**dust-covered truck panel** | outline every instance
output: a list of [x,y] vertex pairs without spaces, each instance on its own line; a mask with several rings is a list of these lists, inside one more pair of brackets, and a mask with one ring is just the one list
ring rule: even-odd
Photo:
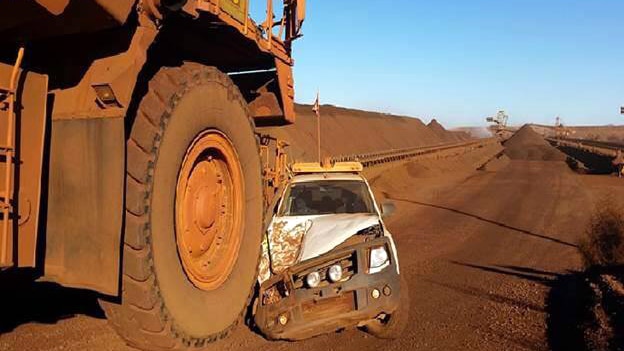
[[125,23],[136,4],[136,0],[84,0],[80,1],[60,0],[21,0],[19,1],[6,1],[0,4],[0,13],[10,13],[12,16],[2,16],[2,22],[0,22],[0,31],[8,35],[13,39],[38,38],[64,35],[82,32],[92,32],[113,27]]

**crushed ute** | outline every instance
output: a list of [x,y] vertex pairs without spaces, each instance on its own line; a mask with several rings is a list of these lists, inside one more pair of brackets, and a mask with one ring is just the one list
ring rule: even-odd
[[394,242],[382,219],[394,210],[390,202],[378,207],[368,183],[361,173],[362,165],[356,162],[344,162],[331,165],[314,163],[294,164],[291,169],[294,174],[287,183],[274,204],[273,217],[267,228],[263,242],[263,252],[259,272],[260,291],[255,306],[255,323],[268,338],[298,340],[351,327],[362,327],[372,334],[382,338],[397,338],[406,326],[409,306],[407,287],[401,279],[398,256]]

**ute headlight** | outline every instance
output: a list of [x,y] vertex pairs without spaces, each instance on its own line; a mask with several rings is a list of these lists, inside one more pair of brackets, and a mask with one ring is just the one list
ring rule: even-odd
[[319,273],[315,271],[310,273],[306,276],[306,284],[311,288],[313,288],[318,287],[321,281],[321,278]]
[[389,265],[389,256],[385,246],[373,248],[370,252],[369,273],[375,273],[379,272]]
[[333,282],[337,282],[341,280],[343,276],[343,270],[341,265],[337,264],[329,267],[328,271],[328,275],[329,279]]

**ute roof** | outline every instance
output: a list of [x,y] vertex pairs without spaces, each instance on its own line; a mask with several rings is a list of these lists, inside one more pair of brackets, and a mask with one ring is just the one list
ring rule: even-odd
[[292,183],[298,183],[319,181],[330,180],[343,180],[360,181],[364,181],[364,177],[359,174],[355,173],[346,173],[337,172],[333,173],[322,173],[304,174],[296,175],[289,181]]
[[320,163],[316,162],[312,162],[310,163],[294,163],[291,167],[292,172],[295,174],[328,173],[358,173],[363,171],[363,165],[359,162],[337,162],[333,163],[327,162]]
[[317,162],[305,163],[295,163],[291,166],[291,170],[294,175],[291,180],[291,183],[296,183],[329,180],[343,180],[364,181],[364,177],[360,174],[363,170],[363,165],[359,162],[338,162],[332,163],[327,160],[321,163]]

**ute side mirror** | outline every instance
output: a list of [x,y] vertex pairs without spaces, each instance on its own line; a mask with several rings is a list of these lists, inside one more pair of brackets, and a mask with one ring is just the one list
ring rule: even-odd
[[387,218],[393,215],[396,209],[396,207],[394,203],[392,202],[383,202],[381,206],[382,217],[385,218]]

